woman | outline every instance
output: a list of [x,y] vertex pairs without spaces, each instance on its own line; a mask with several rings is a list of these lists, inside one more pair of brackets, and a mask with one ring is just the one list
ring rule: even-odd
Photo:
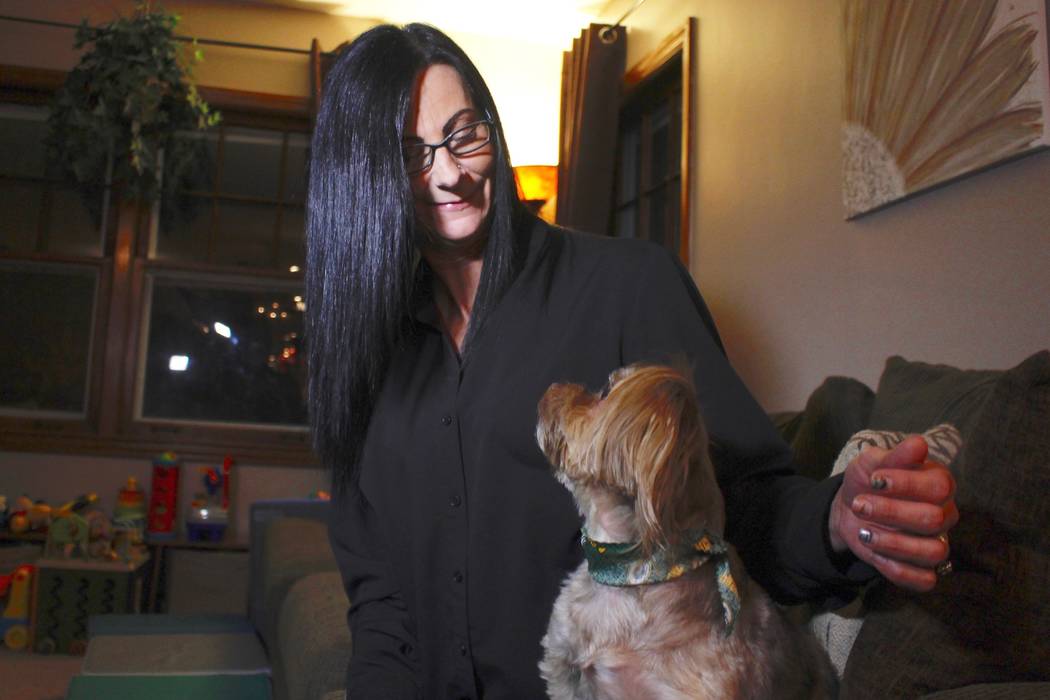
[[738,547],[752,575],[782,601],[846,596],[875,573],[869,564],[898,584],[920,589],[933,587],[935,566],[948,556],[943,535],[957,517],[945,468],[925,463],[925,444],[916,437],[889,453],[869,449],[840,478],[816,484],[793,474],[790,453],[726,361],[714,324],[687,272],[664,250],[646,243],[592,237],[552,228],[527,214],[518,200],[497,109],[476,68],[454,43],[432,27],[411,25],[370,29],[349,46],[329,75],[314,137],[309,196],[307,298],[310,356],[310,401],[317,451],[333,473],[337,493],[329,535],[347,587],[354,650],[347,681],[352,698],[534,698],[545,694],[537,669],[542,635],[560,582],[583,558],[578,543],[579,519],[567,491],[554,481],[534,439],[537,401],[551,382],[571,380],[597,389],[613,368],[685,355],[692,366],[728,508],[727,538]]

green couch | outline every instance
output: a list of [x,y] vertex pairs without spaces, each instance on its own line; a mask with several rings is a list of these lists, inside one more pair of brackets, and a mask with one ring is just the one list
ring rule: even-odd
[[866,429],[920,433],[941,422],[953,423],[963,436],[963,448],[950,466],[956,479],[960,521],[951,534],[951,557],[955,570],[930,594],[913,594],[877,581],[845,610],[814,615],[812,626],[841,672],[841,698],[930,698],[941,700],[979,698],[1048,698],[1050,692],[1050,516],[1050,352],[1041,351],[1008,371],[962,370],[944,365],[912,362],[896,356],[889,358],[875,392],[852,378],[830,377],[810,397],[803,412],[775,414],[774,421],[794,450],[802,472],[821,479],[829,473],[840,449],[854,432]]
[[251,508],[250,559],[251,573],[247,618],[239,615],[94,615],[89,622],[89,641],[81,673],[72,680],[67,698],[81,700],[124,697],[193,698],[197,700],[344,700],[345,671],[350,655],[350,639],[346,621],[348,604],[327,538],[328,502],[307,500],[284,500],[254,502]]

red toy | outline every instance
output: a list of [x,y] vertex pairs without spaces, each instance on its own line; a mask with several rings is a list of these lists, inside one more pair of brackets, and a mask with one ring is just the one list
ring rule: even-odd
[[175,538],[177,531],[177,510],[179,477],[181,462],[173,452],[165,452],[154,459],[147,526],[148,536],[155,538]]

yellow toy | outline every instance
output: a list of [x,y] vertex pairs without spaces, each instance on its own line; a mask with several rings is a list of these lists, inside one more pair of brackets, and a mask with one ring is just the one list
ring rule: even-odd
[[36,567],[29,565],[18,566],[12,575],[0,577],[0,598],[7,591],[8,602],[0,619],[0,632],[7,647],[15,651],[27,649],[29,637],[29,607],[31,586]]

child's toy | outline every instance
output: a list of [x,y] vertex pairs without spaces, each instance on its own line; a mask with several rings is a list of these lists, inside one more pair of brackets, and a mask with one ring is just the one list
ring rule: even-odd
[[89,527],[87,521],[76,512],[67,512],[55,520],[50,528],[45,546],[45,557],[58,557],[87,556],[89,537]]
[[203,482],[206,492],[198,493],[191,504],[191,509],[186,520],[186,536],[191,541],[218,541],[222,539],[228,522],[230,483],[230,471],[234,460],[228,456],[224,460],[221,474],[213,468],[205,467],[200,470],[204,476]]
[[37,560],[34,611],[32,626],[33,650],[38,653],[58,653],[81,654],[86,650],[88,621],[91,615],[137,613],[142,610],[144,577],[147,570],[148,555],[144,554],[129,561],[111,561],[80,558],[62,559],[41,558]]
[[52,507],[42,500],[30,504],[26,511],[29,524],[29,530],[37,532],[42,532],[47,530],[52,520]]
[[0,630],[4,643],[9,649],[17,651],[27,649],[29,638],[29,622],[30,594],[35,567],[27,564],[19,567],[9,576],[0,576],[0,599],[6,595],[8,600],[0,621]]
[[114,512],[114,519],[144,529],[146,524],[147,514],[145,495],[134,476],[129,476],[124,487],[118,491],[118,495]]
[[93,492],[88,492],[80,495],[72,501],[68,502],[57,509],[53,514],[57,517],[70,512],[82,513],[98,502],[98,495]]
[[89,536],[89,526],[83,514],[99,499],[96,493],[86,493],[54,510],[54,515],[45,546],[45,556],[57,557],[87,556]]
[[15,499],[13,506],[9,508],[8,527],[13,534],[22,534],[28,532],[42,532],[46,531],[50,523],[52,515],[50,506],[42,500],[35,502],[26,495],[22,495]]
[[176,534],[176,518],[178,498],[178,486],[181,462],[173,452],[165,452],[153,460],[152,480],[147,523],[147,532],[151,538],[174,538]]

